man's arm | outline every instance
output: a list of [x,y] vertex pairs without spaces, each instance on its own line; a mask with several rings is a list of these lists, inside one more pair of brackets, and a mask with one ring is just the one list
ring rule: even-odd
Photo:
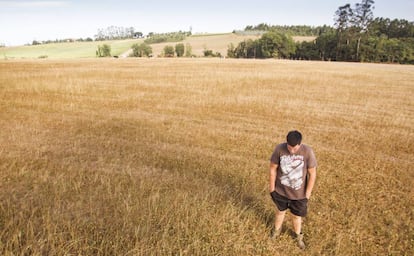
[[276,191],[275,190],[275,184],[277,172],[276,172],[278,165],[273,163],[272,161],[270,164],[270,178],[269,183],[270,181],[269,188],[270,192]]
[[316,179],[316,167],[312,167],[314,168],[309,168],[308,171],[309,177],[306,188],[306,198],[309,199],[311,195]]

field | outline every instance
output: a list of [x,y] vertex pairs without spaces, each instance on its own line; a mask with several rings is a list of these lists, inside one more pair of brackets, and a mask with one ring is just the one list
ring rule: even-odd
[[76,58],[89,58],[96,57],[96,51],[99,45],[106,44],[111,45],[111,51],[112,55],[118,55],[122,53],[131,47],[135,43],[139,40],[134,40],[120,40],[100,42],[77,42],[59,43],[29,46],[21,46],[0,48],[0,59],[30,59],[41,58],[47,56],[47,58],[57,58],[61,59]]
[[[96,57],[96,51],[99,45],[106,44],[111,45],[111,54],[114,56],[118,56],[126,52],[136,43],[142,43],[144,39],[130,39],[126,40],[120,40],[108,41],[61,43],[30,46],[4,47],[0,47],[0,59],[31,59],[42,58],[63,59],[90,58]],[[172,43],[166,43],[152,44],[153,54],[154,56],[158,56],[162,54],[163,50],[166,45],[174,46],[179,43],[189,44],[192,48],[192,53],[196,56],[204,56],[203,51],[207,49],[216,52],[220,52],[223,57],[227,55],[228,46],[232,43],[236,46],[241,41],[249,39],[256,40],[260,36],[248,35],[238,35],[231,33],[227,33],[225,34],[214,34],[196,35],[188,37],[182,42]],[[314,37],[294,37],[294,40],[301,41],[314,39]]]
[[299,129],[304,135],[304,142],[314,148],[318,161],[317,183],[310,201],[309,214],[304,221],[306,255],[414,255],[414,249],[414,91],[414,66],[299,61],[207,59],[87,59],[83,60],[0,60],[0,254],[5,255],[305,255],[296,246],[290,234],[292,227],[288,214],[281,238],[275,241],[268,239],[273,220],[274,208],[268,192],[268,176],[269,158],[276,144],[285,140],[286,133],[292,129]]

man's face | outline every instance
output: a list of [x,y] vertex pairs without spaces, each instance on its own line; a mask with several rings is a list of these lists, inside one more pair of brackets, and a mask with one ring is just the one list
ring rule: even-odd
[[295,154],[299,149],[300,148],[300,144],[296,145],[297,146],[292,146],[288,144],[287,147],[289,151],[291,154]]

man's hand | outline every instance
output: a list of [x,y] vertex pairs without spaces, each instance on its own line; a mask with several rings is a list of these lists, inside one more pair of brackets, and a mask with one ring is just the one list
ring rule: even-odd
[[316,169],[315,167],[313,168],[309,168],[308,171],[309,177],[308,182],[306,187],[306,191],[305,195],[308,200],[310,199],[313,188],[315,183],[316,177]]
[[275,192],[275,184],[277,172],[276,172],[278,165],[271,162],[270,165],[270,170],[269,175],[270,173],[269,185],[269,191],[271,194],[274,190]]

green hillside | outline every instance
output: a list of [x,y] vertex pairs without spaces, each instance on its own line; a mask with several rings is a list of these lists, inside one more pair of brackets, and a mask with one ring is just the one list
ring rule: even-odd
[[0,58],[39,58],[47,56],[49,58],[88,58],[96,56],[96,52],[98,45],[107,44],[111,45],[111,51],[112,55],[118,55],[126,51],[135,43],[142,41],[142,39],[131,39],[127,40],[103,41],[87,42],[78,42],[58,43],[39,45],[30,46],[8,47],[0,48]]
[[[111,46],[111,52],[112,56],[118,56],[130,49],[133,44],[143,42],[143,39],[130,39],[126,40],[103,41],[87,42],[79,42],[57,43],[30,46],[8,47],[0,48],[0,59],[18,59],[27,58],[31,59],[44,57],[56,59],[79,58],[92,58],[96,57],[96,51],[99,45],[108,44]],[[238,43],[248,39],[256,40],[261,35],[253,34],[245,34],[225,33],[223,34],[213,34],[193,35],[188,37],[183,41],[178,43],[183,43],[192,47],[192,53],[196,56],[203,56],[203,52],[207,49],[216,52],[220,52],[222,56],[226,56],[228,47],[231,44],[237,45]],[[174,46],[179,42],[166,42],[162,43],[151,44],[154,56],[160,56],[165,46]],[[296,41],[312,41],[316,37],[302,37],[298,36],[292,38]]]

